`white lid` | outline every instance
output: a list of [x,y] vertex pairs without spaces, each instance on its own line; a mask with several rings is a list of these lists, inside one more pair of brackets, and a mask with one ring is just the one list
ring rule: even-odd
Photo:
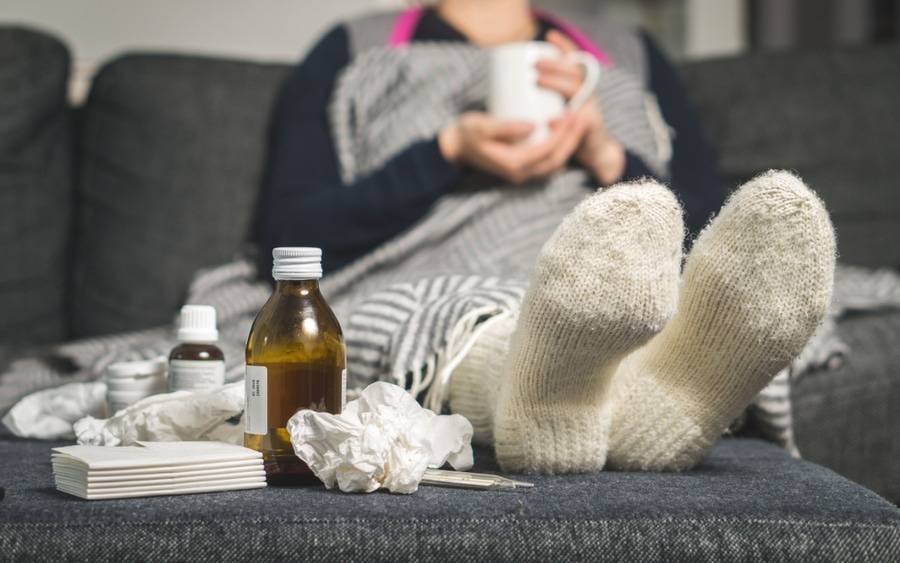
[[157,375],[165,373],[167,365],[167,359],[164,355],[150,360],[130,361],[119,362],[108,365],[105,371],[105,376],[110,379]]
[[214,307],[206,305],[186,305],[181,308],[179,327],[177,333],[177,340],[184,342],[196,342],[200,343],[209,342],[216,342],[218,339],[218,332],[216,326],[216,311]]
[[321,264],[322,252],[320,248],[308,247],[278,247],[273,249],[273,277],[277,280],[307,280],[318,279],[322,277],[322,269]]

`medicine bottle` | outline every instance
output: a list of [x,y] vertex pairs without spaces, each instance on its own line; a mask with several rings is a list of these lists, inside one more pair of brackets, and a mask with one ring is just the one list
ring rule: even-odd
[[268,484],[310,484],[318,482],[307,466],[295,455],[286,426],[288,421],[298,410],[307,409],[338,414],[343,410],[346,391],[346,351],[339,323],[320,291],[318,282],[322,274],[320,249],[303,247],[280,247],[273,250],[273,276],[276,281],[274,292],[257,315],[250,332],[246,347],[245,446],[263,453]]
[[179,343],[171,352],[169,359],[169,391],[214,389],[224,385],[225,367],[223,352],[215,345],[218,340],[218,333],[216,325],[216,312],[214,307],[205,305],[184,305],[181,310],[177,335]]
[[107,386],[107,413],[110,417],[117,412],[146,397],[166,392],[166,356],[161,356],[152,360],[124,361],[111,364],[104,370],[104,380]]

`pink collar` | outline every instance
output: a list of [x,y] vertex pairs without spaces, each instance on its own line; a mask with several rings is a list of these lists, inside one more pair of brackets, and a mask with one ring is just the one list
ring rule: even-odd
[[[534,16],[555,26],[568,36],[580,49],[591,54],[605,67],[613,67],[613,61],[602,49],[592,41],[574,24],[560,17],[539,9],[533,9]],[[410,43],[420,20],[424,15],[426,8],[422,7],[416,7],[403,11],[395,20],[389,42],[389,47],[400,47]]]

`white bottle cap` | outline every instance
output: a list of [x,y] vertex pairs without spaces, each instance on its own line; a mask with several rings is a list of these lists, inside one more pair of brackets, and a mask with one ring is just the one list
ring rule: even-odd
[[214,307],[206,305],[186,305],[181,308],[179,327],[177,333],[177,340],[184,342],[196,342],[200,343],[215,342],[218,340],[218,333],[216,325],[216,311]]
[[316,280],[322,278],[322,269],[321,264],[322,252],[320,248],[306,247],[278,247],[273,249],[273,277],[277,280]]

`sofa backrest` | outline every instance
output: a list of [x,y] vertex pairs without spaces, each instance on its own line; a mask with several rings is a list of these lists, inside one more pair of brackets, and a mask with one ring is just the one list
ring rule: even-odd
[[863,265],[900,267],[900,43],[881,46],[822,51],[759,55],[689,64],[683,71],[688,90],[720,155],[723,174],[731,187],[768,168],[794,169],[823,197],[837,229],[840,262]]
[[69,67],[69,52],[60,41],[40,32],[14,27],[2,27],[0,31],[0,344],[51,342],[63,338],[65,331],[65,290],[72,193],[71,148],[66,92]]
[[77,188],[76,232],[72,278],[72,336],[80,337],[170,323],[196,270],[231,260],[249,238],[263,167],[270,108],[288,67],[183,56],[157,55],[126,55],[106,64],[95,78],[84,112],[80,136],[81,170]]

